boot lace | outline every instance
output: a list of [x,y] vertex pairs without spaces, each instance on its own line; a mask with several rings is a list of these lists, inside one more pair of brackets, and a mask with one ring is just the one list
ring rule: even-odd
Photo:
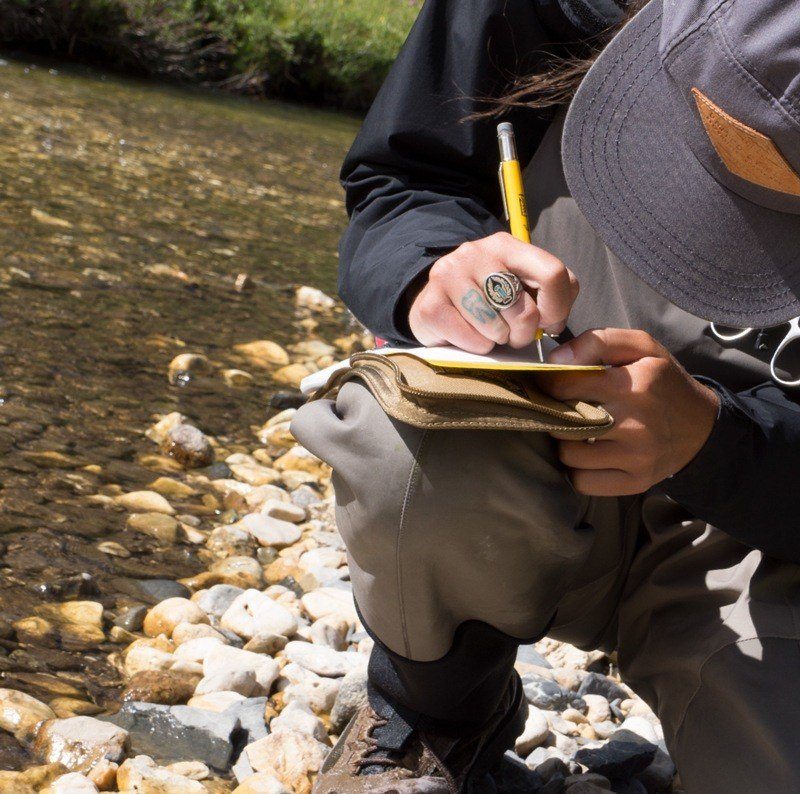
[[[375,736],[375,731],[387,725],[389,721],[371,710],[370,719],[370,725],[363,740],[359,756],[355,761],[357,772],[362,773],[366,768],[373,767],[389,769],[402,767],[405,753],[392,747],[387,747],[382,744],[380,736]],[[459,794],[459,788],[455,780],[444,762],[430,744],[419,733],[414,736],[433,758],[451,794]]]
[[395,768],[401,765],[400,753],[392,748],[388,748],[383,746],[379,737],[375,736],[375,731],[387,725],[389,720],[380,716],[372,710],[370,716],[370,725],[362,742],[359,755],[355,762],[358,772],[363,771],[365,767],[374,766],[378,767]]

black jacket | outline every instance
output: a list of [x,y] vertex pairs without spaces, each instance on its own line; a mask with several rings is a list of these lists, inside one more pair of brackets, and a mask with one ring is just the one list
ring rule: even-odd
[[[505,91],[514,75],[529,73],[546,55],[596,34],[603,26],[602,9],[610,23],[620,16],[617,0],[428,0],[343,165],[342,176],[351,221],[340,245],[340,294],[357,317],[377,335],[398,342],[414,342],[407,325],[404,292],[438,257],[467,240],[478,239],[501,229],[495,140],[493,125],[468,120],[485,99]],[[800,563],[800,490],[794,485],[800,470],[800,409],[792,396],[768,382],[736,394],[723,383],[714,383],[722,398],[720,412],[711,436],[696,460],[660,487],[686,509],[745,543],[776,557]],[[521,107],[508,117],[515,125],[523,165],[528,161],[551,123],[547,115]]]

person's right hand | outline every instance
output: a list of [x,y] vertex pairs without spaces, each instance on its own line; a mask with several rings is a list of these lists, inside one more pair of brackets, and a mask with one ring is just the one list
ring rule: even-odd
[[[474,242],[466,242],[450,253],[440,258],[430,269],[427,281],[413,299],[409,313],[409,328],[422,346],[450,344],[471,353],[488,354],[496,344],[507,344],[520,349],[533,342],[538,327],[554,335],[563,331],[571,308],[578,293],[578,280],[561,261],[542,249],[516,239],[506,232],[500,232]],[[526,289],[538,291],[536,301],[527,290],[513,307],[498,312],[486,301],[482,285],[489,274],[505,270],[517,275]]]

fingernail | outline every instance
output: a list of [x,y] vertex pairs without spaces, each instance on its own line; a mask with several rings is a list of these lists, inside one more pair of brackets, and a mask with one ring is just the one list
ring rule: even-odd
[[571,346],[568,342],[553,349],[549,355],[548,359],[550,363],[559,364],[571,364],[575,362],[575,356]]

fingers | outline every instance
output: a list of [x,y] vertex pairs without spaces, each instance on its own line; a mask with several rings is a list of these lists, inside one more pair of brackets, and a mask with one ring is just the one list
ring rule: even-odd
[[409,322],[412,332],[420,344],[428,347],[444,344],[452,344],[465,351],[477,354],[487,354],[494,346],[494,342],[474,329],[453,304],[449,296],[435,285],[429,285],[415,300],[409,314]]
[[475,329],[454,306],[449,305],[442,308],[438,327],[445,341],[467,352],[483,355],[487,354],[491,351],[495,344],[492,340]]
[[[444,339],[462,347],[453,337],[470,340],[469,352],[488,352],[494,344],[509,344],[517,348],[525,347],[533,341],[539,326],[552,333],[561,333],[578,291],[578,282],[574,275],[555,257],[543,250],[515,239],[507,233],[498,233],[478,241],[464,243],[455,250],[439,259],[430,269],[427,282],[412,300],[409,313],[409,324],[416,338],[424,345],[439,344]],[[483,284],[489,273],[508,270],[518,276],[528,292],[513,306],[501,313],[494,310],[483,295]],[[453,316],[451,312],[443,313],[443,307],[452,305],[464,321],[489,343],[478,343]]]
[[570,310],[578,292],[578,283],[576,278],[559,259],[546,251],[533,245],[517,240],[507,233],[498,233],[482,241],[486,254],[492,262],[517,275],[527,288],[536,291],[536,302],[540,316],[541,327],[552,333],[557,333],[563,330]]
[[458,277],[446,286],[446,292],[452,304],[459,311],[461,315],[478,333],[497,344],[507,344],[509,337],[509,327],[499,312],[494,309],[487,301],[480,286],[474,280]]
[[[627,378],[626,373],[611,369],[598,372],[546,372],[540,373],[537,379],[537,384],[549,395],[556,399],[564,401],[575,400],[604,403],[618,395],[625,387]],[[553,364],[551,353],[548,360]]]
[[611,328],[586,331],[575,338],[552,351],[548,359],[553,363],[566,364],[597,364],[617,366],[623,366],[647,357],[663,357],[667,355],[665,349],[648,334],[643,331]]
[[539,324],[540,318],[536,303],[531,295],[525,292],[515,304],[509,308],[502,311],[501,315],[509,328],[508,343],[512,348],[523,348],[529,345],[534,341]]

